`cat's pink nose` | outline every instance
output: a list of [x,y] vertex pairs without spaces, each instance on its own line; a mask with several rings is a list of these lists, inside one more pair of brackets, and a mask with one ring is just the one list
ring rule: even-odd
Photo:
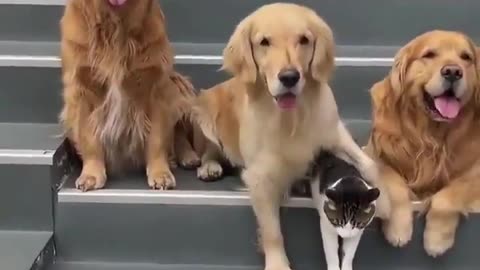
[[126,3],[128,1],[126,0],[108,0],[111,5],[116,6],[120,6]]

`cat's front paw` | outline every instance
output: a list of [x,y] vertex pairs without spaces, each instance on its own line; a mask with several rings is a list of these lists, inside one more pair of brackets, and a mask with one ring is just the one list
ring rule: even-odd
[[342,265],[342,268],[339,270],[353,270],[353,269],[352,265]]
[[411,240],[413,232],[413,213],[410,207],[402,207],[393,210],[389,218],[383,222],[383,230],[385,237],[389,243],[396,247],[403,247]]

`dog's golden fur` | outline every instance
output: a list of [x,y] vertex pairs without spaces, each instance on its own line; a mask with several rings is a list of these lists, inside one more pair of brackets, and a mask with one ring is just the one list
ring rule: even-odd
[[[330,149],[355,164],[366,177],[375,184],[377,170],[374,162],[356,145],[340,119],[333,94],[328,84],[334,67],[334,39],[330,28],[313,10],[294,4],[277,3],[263,6],[240,22],[230,39],[224,51],[224,69],[232,74],[233,78],[201,92],[194,107],[194,115],[210,144],[202,158],[202,164],[198,171],[200,178],[215,178],[222,174],[218,158],[221,154],[233,164],[244,168],[242,178],[249,190],[254,211],[258,222],[261,242],[265,256],[265,269],[278,270],[289,269],[289,263],[285,251],[280,227],[279,212],[280,204],[288,188],[297,180],[303,177],[315,155],[321,149]],[[294,69],[299,72],[300,78],[295,86],[287,88],[280,83],[278,77],[285,69]],[[275,97],[286,91],[295,92],[296,104],[293,109],[281,109]]]
[[[473,42],[467,37],[460,33],[444,31],[432,31],[417,37],[398,52],[393,68],[387,77],[373,86],[371,92],[373,107],[373,129],[367,151],[382,164],[380,179],[384,180],[389,190],[392,201],[391,218],[384,223],[385,236],[393,245],[402,246],[411,239],[413,222],[411,200],[426,200],[430,202],[424,239],[425,250],[432,256],[440,255],[453,245],[455,232],[460,215],[469,211],[480,197],[480,119],[478,57]],[[424,95],[437,95],[444,91],[440,70],[447,65],[454,65],[461,68],[464,78],[457,83],[457,91],[461,106],[461,110],[458,116],[450,122],[440,121],[434,117],[427,107]]]
[[189,81],[173,70],[173,53],[165,28],[165,19],[157,0],[127,1],[122,7],[111,7],[107,0],[71,0],[67,3],[61,23],[61,51],[64,91],[64,107],[60,117],[68,137],[73,142],[83,161],[82,172],[76,183],[79,189],[86,190],[102,188],[106,184],[106,171],[117,172],[125,167],[147,166],[148,184],[153,188],[173,188],[176,180],[170,170],[168,160],[174,144],[173,138],[175,129],[175,151],[181,164],[188,166],[200,162],[186,136],[185,126],[179,122],[188,108],[189,100],[194,97],[193,88]]

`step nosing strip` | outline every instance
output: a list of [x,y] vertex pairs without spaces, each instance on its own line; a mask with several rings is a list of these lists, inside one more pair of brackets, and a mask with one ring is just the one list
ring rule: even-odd
[[[134,190],[130,189],[118,190],[111,190],[107,189],[87,192],[82,192],[73,188],[64,188],[58,194],[58,203],[95,203],[118,204],[160,204],[183,205],[191,205],[246,206],[250,206],[250,200],[247,192],[231,191],[202,191],[180,190],[159,191],[149,190]],[[310,198],[305,198],[293,197],[284,204],[287,207],[313,208],[313,204]]]
[[36,5],[57,6],[64,6],[66,2],[66,0],[0,0],[0,4],[20,5]]
[[[154,204],[177,205],[208,206],[251,206],[248,192],[243,191],[209,191],[179,190],[159,191],[151,190],[129,189],[106,189],[86,192],[82,192],[73,188],[64,188],[58,192],[58,203],[87,203],[110,204]],[[308,197],[292,197],[283,203],[283,207],[294,208],[315,208],[312,199]],[[429,204],[422,202],[412,202],[413,210],[421,212]]]
[[[55,56],[48,56],[8,55],[0,55],[0,66],[7,67],[46,67],[57,68],[61,66],[61,61],[59,57]],[[336,66],[355,67],[390,67],[393,62],[393,58],[383,57],[336,57],[335,62]],[[176,55],[175,60],[176,64],[207,65],[221,65],[224,57],[215,55],[188,55]]]
[[44,150],[22,149],[0,149],[0,164],[21,165],[53,165],[53,156],[56,150]]

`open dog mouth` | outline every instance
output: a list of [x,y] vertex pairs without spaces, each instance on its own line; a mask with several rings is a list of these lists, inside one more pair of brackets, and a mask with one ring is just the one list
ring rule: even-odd
[[277,104],[281,109],[290,110],[295,108],[296,107],[297,99],[296,95],[292,93],[285,93],[287,94],[283,94],[275,96],[274,98]]
[[427,92],[425,90],[423,91],[424,101],[428,110],[437,118],[441,118],[441,120],[451,121],[457,117],[460,111],[461,107],[460,101],[455,95],[453,89],[448,89],[442,94],[438,96],[432,96]]
[[118,7],[123,5],[128,1],[126,0],[108,0],[111,6]]

